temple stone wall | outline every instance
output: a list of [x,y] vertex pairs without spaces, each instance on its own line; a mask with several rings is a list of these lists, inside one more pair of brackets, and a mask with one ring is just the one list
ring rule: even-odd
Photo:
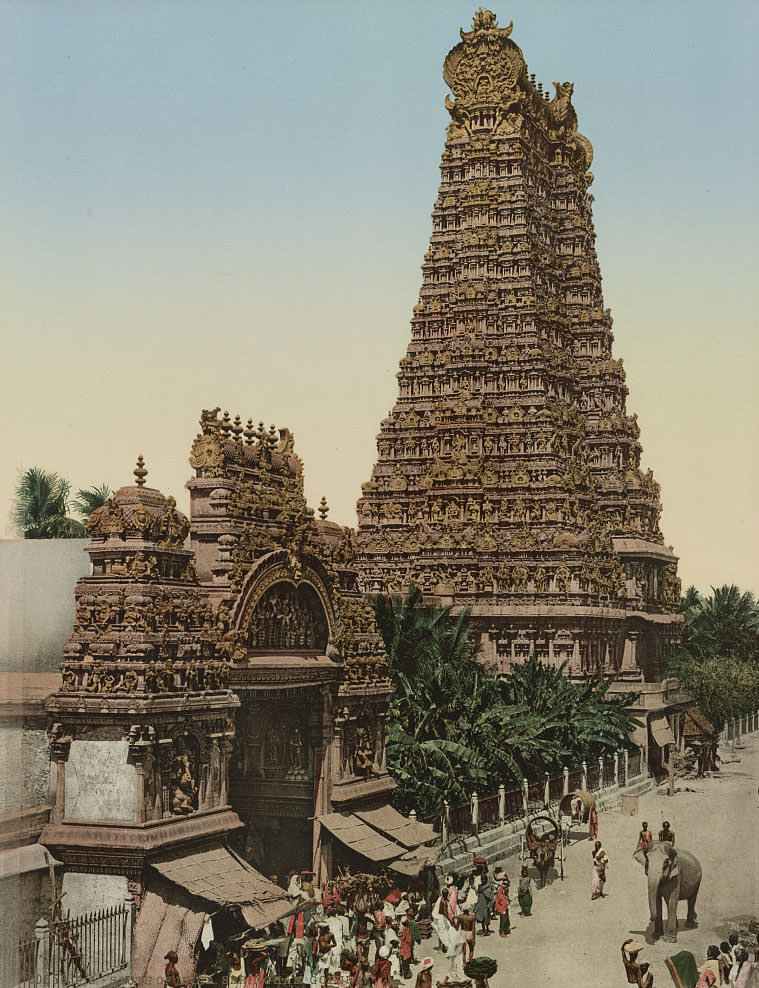
[[57,672],[64,644],[71,630],[74,617],[74,590],[77,580],[90,572],[89,558],[84,549],[88,540],[84,539],[64,540],[21,540],[0,542],[0,672]]
[[136,820],[136,768],[127,762],[129,741],[98,741],[74,740],[71,745],[65,778],[65,818],[82,820],[131,821]]

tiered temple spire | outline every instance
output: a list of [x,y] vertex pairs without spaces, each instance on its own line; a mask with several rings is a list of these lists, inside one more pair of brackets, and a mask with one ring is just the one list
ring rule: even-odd
[[486,654],[503,667],[532,650],[556,661],[567,659],[574,674],[600,667],[653,678],[664,643],[677,634],[677,619],[670,616],[680,602],[675,556],[661,544],[659,489],[650,472],[641,472],[637,419],[627,414],[623,364],[612,356],[612,318],[604,307],[591,212],[592,146],[578,131],[571,83],[556,83],[552,100],[528,74],[523,54],[491,12],[480,10],[444,62],[444,78],[456,98],[445,97],[451,118],[441,164],[441,182],[409,347],[400,364],[398,400],[378,435],[378,460],[360,499],[358,551],[366,591],[400,593],[414,582],[430,594],[470,605],[482,631]]

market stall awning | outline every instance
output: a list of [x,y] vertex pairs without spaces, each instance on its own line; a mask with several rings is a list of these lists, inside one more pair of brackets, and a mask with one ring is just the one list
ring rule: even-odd
[[646,726],[636,726],[630,732],[629,737],[633,744],[640,748],[646,746],[647,734]]
[[710,740],[715,737],[718,733],[716,729],[696,705],[687,708],[683,733],[686,739],[699,740]]
[[352,813],[332,813],[318,817],[318,822],[340,841],[352,850],[375,862],[385,862],[400,857],[406,852],[407,848],[392,840]]
[[651,732],[658,746],[664,748],[666,745],[675,744],[675,739],[665,714],[659,714],[652,717],[650,721]]
[[239,905],[247,924],[255,929],[260,929],[293,912],[293,903],[278,886],[271,882],[224,845],[214,842],[197,849],[188,851],[176,850],[150,860],[150,865],[165,878],[196,897],[221,906]]
[[172,949],[178,953],[177,966],[182,982],[191,982],[195,971],[196,946],[208,914],[188,906],[169,903],[160,895],[151,891],[146,891],[136,920],[132,943],[132,976],[142,988],[164,988],[165,955]]
[[423,866],[435,865],[442,850],[442,843],[432,847],[422,845],[408,852],[402,857],[395,860],[389,865],[392,870],[406,876],[411,877],[418,875]]
[[417,847],[422,844],[435,840],[437,836],[433,827],[407,818],[393,808],[387,805],[377,809],[369,810],[356,810],[355,815],[375,829],[387,835],[394,841],[409,849]]

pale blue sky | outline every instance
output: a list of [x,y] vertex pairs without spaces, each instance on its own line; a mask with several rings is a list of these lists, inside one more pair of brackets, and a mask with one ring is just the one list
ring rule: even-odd
[[[185,504],[188,453],[200,408],[216,406],[293,428],[313,505],[326,493],[336,521],[355,523],[355,501],[373,463],[378,423],[395,401],[397,363],[405,350],[438,183],[445,124],[442,59],[471,19],[476,4],[445,2],[119,2],[0,2],[2,152],[0,156],[1,292],[3,349],[2,415],[6,430],[0,490],[1,534],[17,470],[34,464],[61,470],[77,485],[129,482],[136,453],[144,453],[153,482]],[[662,485],[664,536],[681,556],[682,578],[703,587],[732,580],[757,591],[757,357],[757,135],[756,112],[759,12],[757,3],[520,2],[495,9],[542,82],[573,80],[580,130],[594,143],[594,210],[606,304],[615,315],[616,355],[625,358],[631,412],[638,412],[646,459]]]

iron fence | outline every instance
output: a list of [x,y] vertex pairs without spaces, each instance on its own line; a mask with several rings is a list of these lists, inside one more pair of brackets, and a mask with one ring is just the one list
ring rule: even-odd
[[603,788],[613,787],[615,779],[614,764],[612,761],[604,761],[603,766]]
[[587,784],[586,788],[588,792],[598,791],[601,788],[599,774],[599,768],[597,764],[588,765],[586,774]]
[[28,937],[4,948],[0,954],[0,984],[15,988],[72,988],[123,971],[128,967],[130,958],[132,909],[127,903],[50,923],[43,919],[36,924],[34,937]]
[[[591,792],[615,786],[615,772],[613,759],[605,759],[601,769],[596,761],[586,767],[586,789]],[[470,803],[448,809],[448,836],[464,836],[474,833]],[[488,829],[500,824],[499,807],[499,796],[495,794],[478,799],[478,830]],[[618,785],[623,786],[643,773],[643,764],[640,751],[628,754],[627,774],[624,765],[624,753],[618,757]],[[520,787],[506,791],[504,795],[504,821],[509,822],[524,816],[524,789]],[[545,794],[545,780],[530,782],[527,787],[528,814],[540,811],[544,804]],[[548,796],[550,805],[560,802],[565,790],[564,774],[548,779]],[[583,789],[583,772],[579,770],[567,774],[567,791]],[[442,833],[442,812],[423,821],[432,825],[437,833]]]
[[559,802],[563,796],[564,780],[563,775],[559,777],[549,780],[549,798],[551,802]]

